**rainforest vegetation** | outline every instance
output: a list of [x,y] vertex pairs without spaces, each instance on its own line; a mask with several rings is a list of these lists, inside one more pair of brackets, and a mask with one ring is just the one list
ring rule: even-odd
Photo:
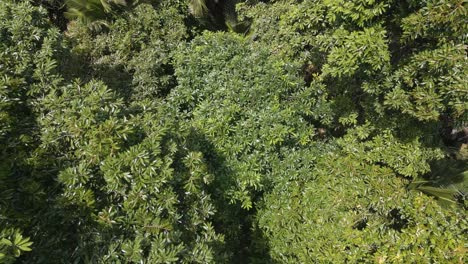
[[468,43],[468,0],[41,0],[0,0],[0,263],[273,263],[468,263]]

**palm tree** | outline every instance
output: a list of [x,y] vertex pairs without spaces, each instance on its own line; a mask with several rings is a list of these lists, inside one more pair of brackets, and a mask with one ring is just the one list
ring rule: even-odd
[[190,11],[195,17],[200,18],[204,17],[209,14],[208,13],[209,10],[208,9],[207,2],[212,2],[214,1],[204,0],[191,0],[189,5]]
[[106,24],[105,20],[109,14],[113,12],[117,7],[122,7],[127,5],[127,0],[66,0],[67,12],[65,12],[65,16],[70,19],[77,19],[93,27],[99,27]]

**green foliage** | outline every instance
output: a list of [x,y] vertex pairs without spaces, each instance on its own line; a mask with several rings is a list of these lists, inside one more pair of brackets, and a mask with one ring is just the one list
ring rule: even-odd
[[[378,98],[385,97],[384,101],[377,101],[381,108],[400,111],[422,121],[436,120],[444,113],[448,113],[456,118],[464,118],[467,107],[466,102],[466,72],[467,68],[464,51],[466,47],[462,37],[466,31],[463,15],[466,9],[459,1],[430,1],[419,10],[405,17],[400,15],[411,11],[406,6],[391,2],[375,1],[306,1],[296,4],[292,1],[277,1],[268,6],[262,5],[253,7],[243,6],[240,16],[255,19],[252,28],[256,43],[263,46],[270,46],[273,53],[284,57],[289,61],[297,61],[301,65],[308,65],[315,69],[314,73],[324,77],[331,76],[330,83],[334,90],[341,86],[340,81],[349,90],[362,98],[362,91]],[[397,10],[401,11],[384,15],[389,10]],[[432,17],[430,12],[439,13]]]
[[[212,181],[212,177],[207,171],[203,156],[200,152],[190,150],[183,140],[184,130],[177,127],[172,120],[164,118],[164,107],[157,102],[143,101],[127,108],[119,98],[103,84],[94,81],[84,85],[76,84],[63,87],[47,96],[43,101],[44,113],[38,120],[42,130],[42,143],[35,153],[34,162],[41,166],[58,169],[55,203],[56,210],[52,216],[74,234],[65,233],[51,239],[38,241],[36,246],[37,260],[41,260],[43,252],[50,251],[51,245],[61,240],[68,240],[71,246],[58,248],[49,261],[62,262],[71,257],[75,262],[104,262],[199,263],[211,263],[217,255],[212,248],[222,242],[222,237],[214,231],[211,219],[215,211],[207,187]],[[39,221],[49,222],[50,218]]]
[[1,148],[0,159],[0,261],[10,263],[24,251],[30,251],[31,242],[22,236],[30,220],[23,210],[23,205],[30,210],[36,209],[31,204],[37,205],[33,197],[39,195],[37,183],[31,178],[26,164],[32,150],[38,144],[37,139],[38,131],[35,120],[40,100],[62,81],[56,70],[57,62],[56,58],[62,49],[61,38],[58,30],[51,28],[44,8],[34,7],[27,2],[14,3],[13,1],[1,1],[0,6],[0,144]]
[[29,241],[29,238],[23,238],[23,237],[18,230],[7,229],[5,230],[0,230],[0,263],[14,263],[14,260],[20,256],[22,252],[26,252],[31,251],[30,247],[33,243]]
[[425,174],[411,182],[408,188],[419,190],[427,194],[435,197],[444,204],[447,203],[456,203],[458,202],[463,203],[464,208],[467,208],[466,196],[468,191],[468,165],[465,160],[442,159],[444,160],[439,160],[431,164],[431,169],[430,173]]
[[[60,36],[57,30],[50,29],[50,25],[45,15],[45,10],[41,8],[35,8],[27,3],[13,4],[8,1],[1,3],[0,12],[1,41],[0,46],[1,62],[0,75],[0,120],[2,124],[0,131],[0,138],[2,142],[11,141],[27,134],[31,137],[30,125],[31,113],[34,104],[30,98],[40,97],[47,93],[50,88],[60,83],[60,78],[54,71],[57,64],[54,57],[60,47]],[[23,19],[14,19],[19,16]]]
[[[194,1],[182,0],[159,1],[67,1],[72,21],[64,26],[62,0],[32,1],[9,0],[0,2],[0,234],[0,263],[441,263],[466,263],[466,219],[468,72],[466,56],[466,2],[454,0],[402,1],[357,0]],[[105,24],[99,31],[89,26]]]
[[436,261],[449,263],[464,262],[465,257],[464,230],[468,225],[465,212],[454,207],[444,212],[436,201],[418,192],[405,190],[406,180],[399,178],[388,168],[377,165],[370,165],[359,157],[339,152],[322,156],[317,162],[316,169],[307,170],[307,180],[285,178],[265,198],[262,209],[258,215],[258,223],[267,238],[273,258],[280,263],[307,263],[366,262],[389,263],[428,262]]
[[87,24],[93,27],[97,28],[103,25],[107,25],[106,20],[109,14],[115,11],[119,7],[123,7],[127,5],[127,0],[66,0],[65,3],[67,7],[67,12],[65,12],[65,16],[69,19],[78,19]]
[[108,32],[92,37],[91,33],[77,24],[69,30],[74,41],[79,41],[74,48],[75,52],[88,61],[94,78],[104,79],[109,86],[118,91],[125,97],[131,97],[139,100],[147,97],[164,96],[175,84],[172,66],[172,53],[188,36],[188,31],[183,23],[186,15],[182,10],[187,6],[177,4],[177,0],[154,6],[147,4],[140,4],[132,11],[127,13],[110,24]]
[[226,162],[231,171],[226,182],[235,181],[233,188],[228,191],[233,201],[241,201],[244,208],[253,207],[251,196],[257,192],[263,190],[271,183],[270,164],[287,153],[290,148],[300,148],[313,141],[315,127],[304,120],[308,118],[331,119],[325,95],[320,86],[302,87],[300,79],[288,73],[288,65],[280,61],[268,58],[268,51],[250,47],[242,38],[232,34],[220,33],[216,34],[208,33],[194,40],[189,47],[178,55],[176,73],[179,85],[170,96],[171,103],[178,107],[183,117],[208,138],[217,152],[226,157]]
[[[304,70],[304,80],[311,82],[311,87],[321,84],[332,113],[332,120],[323,124],[331,131],[330,145],[337,144],[337,149],[324,153],[312,163],[288,162],[275,170],[280,172],[289,164],[297,164],[292,171],[273,178],[279,180],[256,207],[258,211],[256,228],[268,241],[261,246],[274,260],[280,263],[405,262],[464,262],[465,247],[462,232],[467,227],[465,212],[458,208],[442,209],[433,199],[416,192],[405,190],[410,178],[417,178],[430,172],[430,162],[444,157],[437,133],[443,124],[439,118],[443,115],[463,124],[466,119],[466,62],[462,40],[463,28],[455,17],[464,12],[462,6],[449,3],[426,3],[419,6],[379,1],[276,1],[270,4],[242,5],[240,16],[253,19],[251,44],[257,47],[270,47],[271,55]],[[413,27],[410,23],[427,23],[414,17],[435,10],[453,17],[435,17],[430,26]],[[442,199],[448,195],[424,183],[418,190]],[[451,233],[450,243],[444,243],[440,238],[444,232]],[[292,176],[300,172],[305,171],[302,177]],[[288,154],[294,156],[294,151],[289,149]]]
[[350,1],[340,0],[323,0],[323,5],[329,9],[329,13],[327,15],[328,20],[332,22],[336,21],[340,23],[346,24],[359,27],[363,27],[370,24],[375,19],[384,14],[389,5],[393,1],[365,0],[354,0]]
[[442,43],[453,41],[464,41],[465,37],[464,35],[459,33],[467,32],[468,28],[466,14],[467,16],[466,1],[449,0],[439,1],[431,0],[426,2],[420,9],[404,18],[402,19],[403,37],[404,40],[425,39],[435,40]]
[[388,66],[390,58],[385,39],[386,31],[380,27],[366,28],[362,31],[349,32],[343,29],[337,29],[330,40],[333,44],[330,45],[331,49],[328,55],[327,62],[323,67],[323,76],[331,75],[333,77],[342,77],[351,76],[359,72],[368,75],[372,75],[382,71],[384,67]]
[[190,10],[192,14],[196,17],[201,17],[206,16],[208,12],[207,1],[205,0],[191,0],[190,3]]
[[66,0],[32,0],[28,1],[30,2],[34,5],[41,6],[46,9],[48,13],[48,17],[52,24],[53,24],[58,27],[61,31],[66,30],[68,21],[64,14],[65,13],[67,8],[65,4]]
[[466,45],[453,43],[451,44],[443,44],[439,47],[435,49],[422,51],[414,55],[409,62],[394,73],[383,85],[384,89],[390,91],[385,96],[384,104],[392,108],[411,115],[420,120],[436,120],[440,117],[441,113],[450,113],[457,119],[463,118],[468,108],[468,79],[463,77],[468,73],[468,63],[466,59]]
[[238,0],[190,0],[189,3],[190,13],[196,18],[207,28],[219,30],[228,30],[234,32],[245,34],[248,32],[250,25],[250,21],[239,21],[237,17],[236,6],[240,1]]

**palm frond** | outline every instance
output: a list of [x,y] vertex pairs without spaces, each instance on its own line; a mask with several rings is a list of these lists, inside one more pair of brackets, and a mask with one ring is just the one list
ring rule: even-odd
[[65,12],[65,16],[70,19],[75,19],[80,20],[86,24],[90,25],[92,27],[100,27],[107,24],[105,20],[108,14],[112,13],[116,7],[125,6],[128,4],[125,0],[66,0],[67,12]]
[[208,13],[208,9],[207,5],[206,0],[191,0],[189,5],[190,11],[191,14],[198,18],[200,18],[206,16]]
[[439,201],[453,203],[457,203],[457,197],[464,197],[467,190],[468,174],[468,170],[466,162],[452,159],[442,159],[434,162],[431,166],[431,172],[423,177],[416,179],[408,185],[409,189],[417,190],[429,195],[436,197]]

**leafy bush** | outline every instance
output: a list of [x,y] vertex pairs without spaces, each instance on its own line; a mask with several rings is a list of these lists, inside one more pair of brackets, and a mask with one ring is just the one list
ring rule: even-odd
[[[22,148],[17,146],[18,141],[20,146],[31,144],[31,129],[34,116],[34,99],[44,96],[50,89],[60,83],[60,76],[56,74],[55,69],[57,64],[56,59],[61,43],[59,32],[51,27],[45,14],[45,10],[41,8],[36,8],[27,3],[14,4],[9,1],[3,1],[0,7],[0,33],[1,41],[0,45],[1,63],[0,73],[1,77],[0,84],[0,120],[2,124],[0,131],[0,139],[6,148],[5,152],[11,151],[16,152]],[[19,16],[23,19],[15,19]],[[6,146],[15,145],[10,148]]]
[[[296,168],[282,176],[258,206],[257,227],[268,240],[262,247],[267,250],[275,261],[288,263],[381,262],[431,262],[436,261],[463,262],[465,249],[463,239],[466,223],[463,211],[457,208],[443,209],[432,199],[404,188],[410,183],[409,179],[430,172],[429,162],[443,158],[437,130],[446,125],[440,118],[448,115],[450,120],[464,121],[467,109],[464,103],[466,78],[461,77],[468,66],[459,52],[463,44],[459,41],[463,30],[455,21],[461,9],[450,1],[446,4],[429,2],[426,6],[405,5],[394,2],[372,1],[276,1],[267,5],[243,6],[241,15],[254,19],[252,45],[265,47],[270,45],[272,56],[294,62],[298,71],[301,66],[312,86],[323,85],[334,117],[332,122],[325,123],[333,136],[328,144],[337,144],[336,149],[304,164],[295,159],[277,168],[277,172],[289,164],[297,164]],[[433,35],[420,28],[423,33],[415,33],[416,16],[436,10],[453,18],[440,18],[429,27],[442,29]],[[449,243],[444,243],[440,238],[445,232],[450,233]],[[302,179],[294,176],[304,171]]]
[[269,58],[268,51],[251,47],[241,37],[228,33],[208,33],[198,38],[194,39],[189,47],[176,56],[176,74],[179,85],[174,89],[169,98],[171,104],[179,109],[181,117],[194,125],[215,146],[215,151],[226,158],[226,164],[231,173],[219,172],[226,177],[225,183],[234,182],[231,190],[227,191],[233,201],[240,201],[245,209],[253,206],[251,196],[259,191],[265,190],[271,183],[271,169],[270,164],[285,155],[292,148],[302,148],[313,141],[316,129],[306,118],[330,118],[325,95],[319,86],[307,88],[301,86],[301,80],[289,72],[289,65],[279,60]]
[[[54,222],[70,232],[56,232],[45,228],[38,230],[45,239],[36,238],[35,261],[45,261],[41,258],[45,252],[53,250],[53,257],[49,261],[62,262],[71,257],[73,261],[100,262],[116,261],[153,262],[209,263],[221,255],[214,251],[214,247],[221,248],[222,237],[213,230],[211,219],[215,211],[207,187],[212,181],[212,176],[206,170],[203,155],[199,152],[190,150],[190,146],[184,144],[184,129],[177,126],[171,118],[165,118],[164,107],[157,102],[144,101],[125,107],[122,99],[100,82],[93,81],[84,85],[77,83],[63,87],[48,95],[42,102],[45,111],[38,121],[41,127],[41,138],[43,143],[39,146],[32,161],[36,169],[56,171],[57,181],[54,187],[56,194],[53,198],[54,211],[35,221],[34,226],[42,226]],[[68,244],[54,250],[50,247],[61,240]]]
[[[434,199],[416,191],[410,191],[405,188],[410,181],[398,175],[415,175],[428,171],[428,164],[424,161],[435,153],[423,151],[417,142],[406,144],[396,143],[391,135],[377,136],[362,140],[368,137],[368,128],[359,127],[337,142],[340,148],[315,159],[315,166],[305,165],[300,166],[280,179],[270,193],[266,195],[258,215],[258,228],[262,230],[267,238],[273,259],[281,263],[390,262],[430,262],[434,261],[457,262],[464,262],[464,239],[467,223],[464,210],[460,208],[452,208],[445,210]],[[304,173],[302,177],[287,177],[287,175],[295,175],[300,172]],[[396,165],[394,157],[399,157]]]
[[124,96],[137,100],[149,97],[162,97],[175,85],[175,79],[173,75],[172,58],[172,53],[188,36],[188,31],[184,23],[186,12],[182,11],[185,6],[177,3],[178,1],[163,3],[154,6],[149,4],[140,4],[131,11],[120,16],[113,22],[109,24],[108,32],[103,32],[94,36],[89,29],[83,28],[81,24],[76,24],[70,28],[72,39],[76,44],[74,48],[75,53],[84,58],[90,64],[87,71],[91,71],[93,77],[103,79],[112,88],[118,91]]
[[28,213],[40,207],[32,197],[39,195],[40,189],[34,178],[30,173],[27,161],[32,151],[38,144],[38,129],[35,121],[38,110],[38,104],[45,95],[62,81],[57,71],[57,58],[62,48],[61,36],[58,31],[50,26],[45,9],[33,6],[27,2],[8,1],[0,2],[0,144],[1,148],[0,157],[0,262],[11,263],[25,251],[30,251],[31,243],[27,237],[22,238],[31,221]]

